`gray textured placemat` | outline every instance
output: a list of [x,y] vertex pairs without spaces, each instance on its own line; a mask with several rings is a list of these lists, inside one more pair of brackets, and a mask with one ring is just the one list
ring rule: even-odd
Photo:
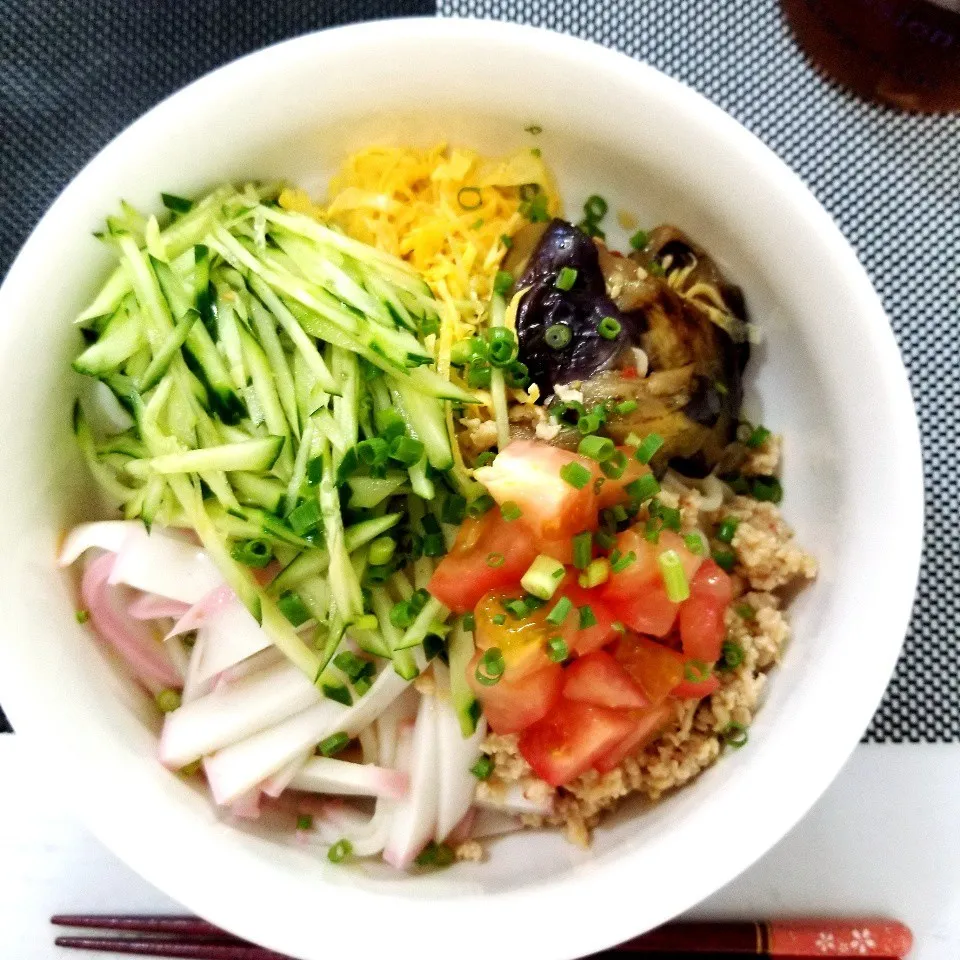
[[[919,592],[903,656],[866,739],[875,742],[957,741],[960,737],[960,676],[957,639],[960,610],[960,486],[960,208],[960,114],[947,117],[908,116],[861,102],[825,80],[810,67],[789,36],[775,0],[592,0],[575,4],[553,0],[439,0],[440,14],[507,19],[551,28],[603,43],[646,61],[704,93],[756,133],[803,177],[854,245],[882,297],[907,364],[921,423],[926,474],[927,536]],[[864,657],[870,654],[870,637],[863,637]]]

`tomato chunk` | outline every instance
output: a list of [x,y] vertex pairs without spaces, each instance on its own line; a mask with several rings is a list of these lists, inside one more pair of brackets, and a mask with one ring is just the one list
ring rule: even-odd
[[474,474],[499,504],[514,502],[520,507],[522,523],[540,540],[555,540],[597,526],[597,508],[593,485],[590,481],[579,489],[561,476],[561,469],[576,463],[592,471],[592,462],[571,452],[542,442],[520,440],[513,442],[499,453],[491,465],[477,470]]
[[576,659],[566,670],[563,694],[566,699],[612,708],[638,709],[647,706],[649,702],[646,696],[620,664],[608,652],[596,651]]
[[636,755],[642,749],[657,738],[675,715],[674,701],[668,700],[663,703],[646,709],[630,712],[635,727],[627,736],[596,761],[595,768],[601,773],[605,773],[616,768],[626,757]]
[[549,663],[543,668],[514,681],[504,675],[493,685],[486,685],[477,680],[476,671],[483,653],[478,650],[467,667],[467,680],[481,704],[490,728],[497,734],[517,733],[546,716],[560,699],[564,680],[563,669],[557,664]]
[[522,732],[519,741],[520,752],[540,778],[554,786],[566,784],[592,767],[597,760],[630,734],[634,726],[629,711],[615,710],[584,703],[562,699],[548,715]]
[[626,503],[630,500],[630,496],[626,493],[626,488],[630,483],[651,472],[649,466],[642,464],[634,458],[635,447],[621,446],[617,448],[626,458],[626,466],[623,474],[617,479],[608,478],[598,471],[598,476],[603,479],[603,483],[599,485],[597,496],[598,507],[602,509]]
[[[707,672],[707,668],[712,668],[713,664],[694,658],[686,657],[684,661],[684,679],[671,691],[671,695],[680,699],[700,699],[717,691],[720,686],[719,678],[713,672]],[[690,679],[703,676],[703,679]]]
[[631,677],[643,690],[652,703],[660,705],[684,679],[684,660],[681,654],[649,639],[626,633],[614,647],[613,656]]
[[501,651],[505,664],[504,676],[511,681],[515,681],[550,664],[546,651],[548,640],[556,634],[556,628],[546,621],[547,608],[543,607],[521,618],[507,612],[505,604],[523,597],[523,592],[518,590],[508,591],[495,590],[485,595],[475,607],[475,646],[482,651],[495,647]]
[[494,589],[517,585],[537,554],[537,549],[530,534],[520,525],[504,520],[499,510],[491,509],[480,518],[467,518],[461,526],[454,547],[439,563],[428,585],[429,592],[455,613],[463,613],[473,609],[483,595]]
[[[555,628],[554,635],[562,636],[570,651],[582,655],[601,648],[618,634],[613,625],[616,621],[616,617],[603,601],[599,589],[588,590],[580,587],[576,581],[575,575],[570,575],[555,593],[555,600],[547,610],[551,611],[561,597],[567,597],[573,605],[573,609],[560,626]],[[596,621],[595,625],[580,629],[579,609],[589,606]]]
[[684,652],[687,656],[711,663],[719,658],[725,633],[725,612],[732,596],[732,584],[730,578],[711,558],[702,564],[690,584],[690,596],[681,606],[679,614],[679,627]]

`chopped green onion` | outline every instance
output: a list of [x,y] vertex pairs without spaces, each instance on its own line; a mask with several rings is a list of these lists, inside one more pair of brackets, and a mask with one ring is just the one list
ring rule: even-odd
[[706,554],[706,545],[702,536],[696,532],[691,532],[684,535],[684,541],[685,545],[690,552],[697,556],[702,556]]
[[596,625],[598,622],[591,606],[586,605],[578,609],[579,621],[579,629],[584,630]]
[[506,297],[514,283],[514,277],[510,272],[504,271],[498,271],[495,276],[493,287],[495,293],[500,296]]
[[461,619],[461,624],[464,630],[468,632],[473,632],[476,628],[475,616],[472,612],[464,613]]
[[652,276],[663,277],[665,274],[665,270],[662,264],[658,260],[654,260],[649,264],[648,271]]
[[732,550],[718,547],[712,550],[712,558],[724,571],[729,572],[733,570],[736,562],[736,555]]
[[502,614],[495,614],[491,619],[494,624],[500,626],[504,625],[506,622],[506,616]]
[[179,196],[167,193],[161,193],[161,201],[165,207],[175,213],[182,214],[190,211],[193,206],[193,202]]
[[[642,442],[641,438],[632,430],[627,436],[625,440],[625,445],[635,447],[633,448],[638,448]],[[637,452],[634,449],[634,454]]]
[[598,325],[597,330],[600,336],[607,340],[614,340],[622,330],[622,326],[616,318],[607,316],[602,318]]
[[672,508],[664,506],[659,500],[655,499],[650,504],[648,508],[650,516],[659,520],[662,528],[677,531],[681,530],[681,515],[678,508]]
[[494,462],[496,455],[491,451],[484,451],[477,456],[475,460],[475,466],[478,467],[488,466]]
[[591,561],[578,579],[579,585],[585,589],[590,589],[598,586],[605,582],[609,579],[610,565],[608,558],[600,557]]
[[522,510],[516,502],[512,501],[505,501],[499,509],[504,520],[511,522],[519,519],[522,515]]
[[352,706],[352,697],[349,690],[345,685],[337,683],[325,683],[320,686],[323,694],[330,699],[348,706]]
[[577,424],[578,429],[581,434],[587,435],[596,433],[600,428],[603,422],[600,415],[596,410],[592,412],[580,417]]
[[326,757],[330,757],[342,751],[347,745],[350,739],[348,734],[344,732],[338,732],[321,741],[318,747],[320,753]]
[[668,598],[675,603],[679,603],[687,599],[690,594],[688,580],[678,553],[674,550],[665,550],[658,556],[658,562],[663,578]]
[[420,440],[407,436],[403,436],[395,439],[390,446],[390,457],[395,460],[407,466],[411,466],[419,462],[424,454],[424,445]]
[[444,867],[448,866],[454,862],[455,856],[454,852],[450,846],[444,843],[438,843],[431,841],[418,856],[414,862],[419,866],[427,866]]
[[615,450],[612,455],[603,462],[600,463],[601,472],[609,479],[617,480],[622,477],[626,469],[627,461],[625,454],[620,450]]
[[313,817],[309,814],[302,814],[297,817],[297,830],[303,831],[312,829],[313,825]]
[[594,535],[594,540],[598,547],[602,549],[608,550],[615,546],[616,542],[616,538],[612,533],[605,530],[599,530]]
[[771,434],[770,430],[761,425],[757,425],[752,431],[745,442],[745,445],[750,448],[758,448],[764,444]]
[[467,371],[466,379],[469,386],[474,389],[489,389],[492,379],[492,373],[490,365],[485,362],[475,362],[470,365]]
[[[366,694],[372,686],[372,682],[369,677],[363,676],[354,681],[354,688],[358,696],[362,696]],[[424,648],[426,648],[426,639],[424,642]]]
[[591,479],[591,474],[589,470],[581,464],[577,462],[571,462],[562,466],[559,472],[562,479],[569,484],[577,489],[583,489]]
[[481,755],[476,762],[469,770],[478,780],[484,780],[490,777],[494,769],[494,762],[490,756],[485,755]]
[[513,239],[510,235],[502,234],[499,239],[502,245],[508,250],[512,248],[513,244]]
[[523,599],[512,599],[503,604],[504,609],[515,619],[525,619],[531,611]]
[[469,503],[467,510],[468,515],[476,519],[487,513],[496,503],[489,494],[481,494]]
[[486,686],[491,686],[498,683],[506,667],[505,661],[499,648],[493,647],[485,651],[479,661],[475,671],[475,676],[478,682]]
[[393,605],[390,611],[389,618],[392,625],[398,629],[405,630],[411,626],[416,617],[416,612],[412,609],[410,601],[400,601]]
[[560,269],[555,282],[555,287],[562,291],[569,291],[574,285],[577,279],[578,273],[577,269],[565,266]]
[[[534,223],[541,222],[547,222],[551,219],[548,209],[548,200],[546,194],[538,193],[528,201],[521,205],[520,211],[529,221]],[[539,191],[539,186],[535,184],[526,185],[536,187]],[[521,193],[523,189],[521,186]]]
[[655,544],[659,542],[659,536],[662,525],[659,520],[652,518],[647,520],[644,526],[644,536],[647,541]]
[[289,592],[280,596],[277,601],[277,606],[280,611],[293,626],[297,627],[311,619],[311,615],[308,609],[299,595],[293,592]]
[[305,501],[289,513],[286,519],[288,524],[295,534],[301,537],[317,528],[322,521],[322,517],[318,501],[314,498]]
[[569,656],[569,650],[567,645],[562,637],[557,636],[550,639],[547,643],[547,655],[550,660],[555,663],[563,663]]
[[686,681],[695,684],[699,684],[704,682],[709,678],[712,671],[711,666],[703,660],[693,659],[687,661],[684,665],[684,677]]
[[395,540],[389,536],[382,536],[377,538],[370,543],[368,554],[368,559],[370,564],[376,566],[387,564],[393,556],[397,545]]
[[598,222],[585,217],[576,226],[590,237],[596,237],[602,240],[605,239],[605,233],[599,226]]
[[635,457],[638,461],[644,464],[648,464],[656,453],[664,445],[665,441],[663,437],[656,433],[652,433],[646,436],[636,452]]
[[719,525],[716,534],[716,539],[726,544],[730,544],[733,539],[740,522],[738,518],[730,516],[723,519]]
[[273,558],[272,549],[266,541],[261,539],[252,539],[254,540],[239,541],[231,548],[231,557],[239,563],[252,568],[262,568],[267,566]]
[[441,513],[441,520],[445,523],[456,525],[461,524],[466,514],[467,501],[463,496],[456,494],[450,494],[445,501]]
[[600,220],[605,216],[608,211],[608,205],[606,200],[598,195],[591,195],[586,201],[583,208],[587,219],[595,222]]
[[504,327],[492,327],[485,334],[489,347],[488,351],[490,364],[499,367],[508,367],[517,359],[518,345],[516,335],[511,329]]
[[555,323],[548,326],[545,331],[544,336],[545,341],[549,347],[555,350],[559,350],[568,346],[572,339],[572,331],[567,325],[560,323]]
[[746,727],[742,724],[735,722],[730,722],[723,731],[721,735],[726,745],[738,750],[747,744],[748,740],[748,732]]
[[644,230],[640,229],[629,238],[630,246],[635,250],[639,251],[644,249],[647,245],[649,241],[648,235]]
[[457,200],[462,209],[470,211],[478,209],[482,205],[483,199],[480,188],[472,186],[466,186],[459,190],[457,196]]
[[347,838],[342,838],[332,845],[328,851],[328,858],[330,862],[337,864],[341,863],[351,856],[353,849],[352,844]]
[[79,609],[75,611],[75,619],[78,624],[84,624],[88,621],[89,617],[89,612],[85,609]]
[[[452,345],[451,350],[450,360],[453,365],[462,367],[476,360],[483,360],[487,358],[487,349],[486,344],[480,337],[470,337],[456,342]],[[403,419],[397,414],[398,419]]]
[[636,561],[637,557],[635,552],[631,550],[627,554],[623,554],[618,550],[614,550],[610,558],[610,568],[613,573],[622,573],[632,564]]
[[578,449],[578,453],[589,458],[601,463],[607,460],[615,454],[616,448],[614,442],[608,438],[604,438],[596,436],[585,436],[580,442]]
[[569,426],[576,426],[579,418],[585,414],[586,410],[582,403],[575,401],[566,401],[552,404],[550,410],[552,418],[559,423],[565,424]]
[[378,435],[389,443],[406,432],[405,424],[402,417],[395,410],[388,408],[381,410],[377,410],[374,417]]
[[592,535],[590,531],[583,531],[572,538],[573,565],[580,570],[585,570],[591,561],[592,557]]
[[779,479],[773,476],[754,477],[752,488],[752,493],[753,497],[760,501],[771,502],[777,504],[781,502],[783,497],[783,490]]
[[547,621],[556,626],[561,626],[566,619],[573,608],[573,603],[568,597],[562,596],[557,602],[546,618]]
[[537,124],[532,124],[524,128],[526,132],[530,133],[532,135],[540,135],[543,131],[543,127]]
[[744,620],[751,621],[755,619],[756,615],[756,609],[751,605],[747,603],[741,603],[734,606],[735,613]]
[[528,366],[520,361],[514,361],[505,371],[507,386],[514,388],[523,389],[529,386],[531,382],[531,378]]
[[552,598],[565,574],[564,565],[552,557],[542,554],[536,557],[521,579],[521,585],[527,592],[540,599],[545,601]]
[[487,555],[485,562],[487,566],[494,569],[498,568],[504,565],[505,561],[505,557],[502,553],[496,552],[492,552]]
[[735,669],[741,665],[745,658],[745,652],[742,646],[735,641],[727,640],[722,643],[721,661],[718,668],[723,671],[727,671]]
[[155,696],[155,700],[162,713],[170,713],[178,709],[181,704],[181,694],[176,690],[167,688],[159,691]]
[[629,399],[614,405],[613,409],[617,414],[624,415],[634,412],[638,407],[638,401],[631,399]]
[[537,183],[527,183],[519,186],[518,190],[520,199],[523,201],[528,202],[532,200],[541,193],[541,186]]
[[430,533],[423,537],[422,545],[423,555],[427,557],[442,557],[447,553],[445,540],[443,534],[439,533]]
[[352,682],[373,669],[373,665],[368,661],[361,658],[349,651],[343,651],[335,656],[333,660],[334,665],[344,673]]
[[642,502],[655,496],[660,492],[660,486],[655,476],[651,473],[647,473],[626,485],[624,489],[628,496],[632,499]]
[[368,466],[382,465],[386,463],[390,454],[390,446],[387,441],[379,437],[373,437],[357,444],[355,448],[358,461],[363,465]]

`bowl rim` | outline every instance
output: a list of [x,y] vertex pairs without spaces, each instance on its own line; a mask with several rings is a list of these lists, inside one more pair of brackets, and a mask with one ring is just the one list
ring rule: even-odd
[[[580,70],[604,72],[656,90],[710,126],[738,157],[747,156],[781,192],[792,215],[805,222],[825,252],[842,266],[859,309],[856,316],[875,356],[897,418],[887,426],[905,462],[902,491],[909,510],[897,517],[902,545],[901,564],[908,573],[901,596],[889,598],[891,634],[895,628],[902,640],[889,644],[869,669],[863,687],[874,692],[855,701],[838,736],[824,746],[820,765],[807,781],[776,792],[778,815],[749,831],[736,845],[726,844],[727,861],[718,856],[659,894],[660,923],[687,909],[744,871],[794,826],[832,782],[867,727],[895,665],[909,620],[920,562],[923,524],[923,486],[919,432],[906,373],[883,307],[855,253],[832,220],[795,173],[752,133],[701,94],[645,63],[590,42],[543,29],[502,22],[456,18],[411,18],[366,22],[318,31],[263,48],[210,72],[159,103],[114,138],[74,178],[41,219],[14,262],[0,292],[0,313],[13,292],[30,286],[30,272],[47,233],[55,228],[66,199],[122,152],[138,130],[164,124],[194,93],[238,78],[252,61],[281,61],[287,51],[309,49],[319,59],[332,47],[379,48],[400,37],[449,43],[468,36],[488,42],[533,45],[575,62]],[[639,932],[627,898],[636,880],[627,854],[590,871],[547,879],[527,887],[480,896],[473,894],[443,901],[444,928],[464,932],[480,910],[495,903],[504,919],[535,916],[590,887],[590,924],[510,924],[513,949],[546,959],[587,955],[630,938]],[[223,891],[216,881],[218,869],[197,861],[186,871],[182,862],[142,835],[135,822],[120,816],[91,789],[79,783],[75,798],[81,817],[101,841],[149,881],[206,918],[275,949],[297,952],[305,942],[268,922],[264,923],[249,892]],[[378,899],[378,933],[371,929],[367,947],[399,945],[391,931],[437,920],[433,901],[390,896]],[[11,719],[38,742],[50,741],[54,732],[11,683],[4,694]],[[490,952],[482,937],[461,937],[458,949],[465,960]],[[350,886],[330,885],[329,910],[353,896]],[[450,949],[421,943],[419,952],[426,960]]]

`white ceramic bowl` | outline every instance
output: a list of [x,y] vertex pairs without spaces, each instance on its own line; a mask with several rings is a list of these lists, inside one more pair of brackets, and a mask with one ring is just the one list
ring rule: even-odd
[[[851,248],[800,181],[752,135],[705,99],[647,66],[579,40],[504,24],[441,20],[372,23],[311,35],[262,51],[211,74],[158,106],[111,143],[64,191],[30,238],[0,292],[0,525],[5,533],[0,559],[0,700],[63,798],[108,846],[156,886],[206,918],[274,948],[312,959],[350,953],[486,960],[492,951],[543,960],[581,956],[636,935],[687,908],[734,877],[778,840],[824,791],[857,742],[880,699],[901,646],[913,595],[921,542],[922,487],[918,437],[907,381],[883,310]],[[570,211],[596,191],[647,223],[676,222],[716,255],[746,292],[752,315],[768,334],[753,360],[747,411],[787,435],[785,512],[822,563],[821,575],[790,610],[796,632],[744,750],[726,756],[695,783],[640,816],[624,813],[598,831],[590,853],[574,849],[553,833],[527,833],[496,844],[489,862],[413,879],[371,867],[335,868],[300,850],[219,822],[205,797],[155,762],[155,724],[144,702],[113,674],[74,617],[70,586],[52,563],[59,535],[84,512],[83,481],[67,424],[76,384],[68,369],[79,340],[70,320],[102,281],[109,257],[91,235],[119,197],[156,209],[159,189],[190,195],[228,179],[285,177],[319,191],[347,151],[368,144],[449,141],[501,153],[534,142],[524,128],[534,122],[544,127],[536,142],[557,171]]]

